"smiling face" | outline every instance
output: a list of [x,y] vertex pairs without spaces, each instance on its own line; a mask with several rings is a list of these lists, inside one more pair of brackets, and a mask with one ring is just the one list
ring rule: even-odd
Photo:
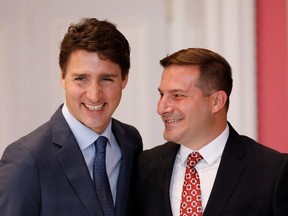
[[128,76],[122,79],[120,66],[117,64],[109,60],[104,60],[100,58],[96,52],[88,52],[84,50],[77,50],[71,53],[67,66],[66,72],[64,77],[62,77],[62,87],[64,88],[65,92],[66,103],[69,111],[75,118],[83,124],[97,133],[101,134],[105,129],[109,123],[111,117],[120,102],[122,91],[127,84]]
[[170,65],[164,69],[159,89],[160,95],[157,112],[160,115],[165,126],[163,137],[168,141],[179,143],[191,148],[198,149],[204,145],[209,137],[208,138],[210,123],[212,126],[213,116],[213,106],[212,108],[213,101],[211,96],[204,96],[203,91],[194,84],[196,84],[200,73],[198,67],[192,65],[186,66]]

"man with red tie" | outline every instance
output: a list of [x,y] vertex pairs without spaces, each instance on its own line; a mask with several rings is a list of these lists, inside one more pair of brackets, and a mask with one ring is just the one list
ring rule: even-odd
[[287,155],[268,148],[245,136],[239,135],[227,120],[227,114],[229,106],[229,98],[232,88],[232,74],[230,65],[222,56],[209,50],[200,48],[191,48],[181,50],[166,57],[159,62],[164,68],[159,88],[160,98],[158,104],[158,113],[161,117],[165,127],[164,132],[164,138],[169,142],[144,152],[139,156],[136,186],[137,193],[136,198],[137,203],[135,210],[141,216],[228,216],[236,215],[243,216],[288,216],[288,166]]

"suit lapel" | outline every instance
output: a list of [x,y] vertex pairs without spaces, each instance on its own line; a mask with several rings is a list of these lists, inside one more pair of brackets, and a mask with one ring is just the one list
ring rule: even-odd
[[113,134],[114,134],[121,149],[122,156],[121,163],[117,185],[117,190],[116,211],[116,216],[119,215],[125,215],[128,198],[129,193],[128,193],[127,189],[130,188],[130,176],[132,172],[132,168],[134,159],[133,151],[134,150],[129,147],[134,144],[129,142],[131,142],[131,140],[127,139],[125,135],[125,131],[118,122],[113,119],[112,124],[112,128]]
[[229,124],[230,128],[230,132],[228,140],[225,149],[224,149],[222,157],[216,177],[204,214],[204,216],[220,216],[230,198],[245,168],[245,164],[241,160],[244,156],[244,150],[241,142],[240,137],[234,129]]
[[170,200],[170,193],[169,195],[171,179],[174,163],[177,152],[180,146],[176,144],[171,142],[169,142],[165,144],[166,146],[160,159],[158,163],[158,166],[157,173],[153,174],[156,176],[155,184],[158,184],[157,189],[158,187],[159,191],[157,194],[156,200],[158,203],[159,215],[172,216],[172,210]]
[[102,210],[94,188],[93,182],[90,176],[88,169],[81,151],[70,129],[63,116],[60,107],[51,119],[53,134],[53,143],[61,146],[61,148],[56,155],[56,157],[60,165],[71,184],[79,198],[87,210],[90,215],[99,215]]

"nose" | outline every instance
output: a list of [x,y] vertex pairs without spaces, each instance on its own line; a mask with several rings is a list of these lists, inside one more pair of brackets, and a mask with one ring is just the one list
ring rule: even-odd
[[162,115],[168,112],[169,112],[173,111],[173,107],[171,102],[168,97],[163,96],[159,99],[157,107],[157,113],[160,115]]
[[87,89],[87,94],[86,92],[87,97],[91,102],[95,102],[99,101],[100,97],[101,99],[102,93],[102,89],[100,85],[94,82],[92,83],[90,83],[89,87]]

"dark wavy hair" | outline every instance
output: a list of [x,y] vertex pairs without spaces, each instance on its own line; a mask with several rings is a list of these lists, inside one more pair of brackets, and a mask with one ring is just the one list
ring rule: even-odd
[[73,51],[80,50],[85,50],[91,52],[97,52],[101,59],[107,59],[119,65],[121,69],[122,80],[128,75],[130,66],[130,47],[128,42],[124,35],[118,30],[117,31],[116,25],[106,20],[101,21],[95,18],[83,18],[79,23],[70,25],[67,32],[64,37],[60,45],[59,61],[59,65],[62,71],[62,77],[65,77],[66,73],[67,66],[70,56]]
[[227,61],[220,55],[212,51],[202,48],[190,48],[186,49],[183,49],[168,56],[159,61],[164,68],[174,64],[177,65],[195,65],[199,67],[200,71],[200,75],[196,85],[204,92],[204,95],[208,96],[216,91],[223,90],[227,95],[227,99],[226,108],[228,111],[229,105],[229,97],[231,93],[233,84],[232,73],[231,67]]

